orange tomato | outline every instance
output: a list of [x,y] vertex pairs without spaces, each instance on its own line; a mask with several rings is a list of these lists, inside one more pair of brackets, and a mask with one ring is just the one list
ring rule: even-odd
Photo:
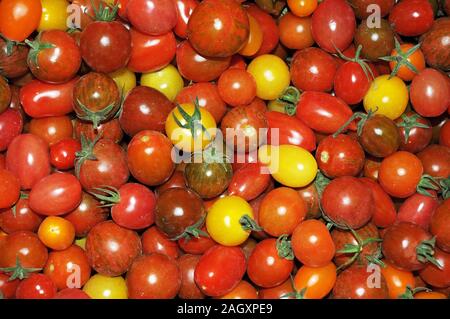
[[0,33],[5,37],[10,40],[22,42],[34,31],[36,30],[40,23],[42,12],[41,0],[4,0],[0,2]]
[[[400,78],[405,81],[410,81],[421,71],[425,69],[425,59],[423,54],[419,47],[415,51],[410,53],[407,51],[411,50],[414,46],[413,44],[406,43],[400,45],[400,50],[394,49],[391,53],[391,57],[397,57],[400,55],[404,56],[403,60],[407,61],[417,69],[417,73],[412,70],[403,62],[399,68],[396,74]],[[394,61],[390,61],[389,64],[391,70],[394,70],[398,62]]]
[[261,28],[257,20],[250,15],[248,15],[249,19],[250,30],[248,40],[245,46],[241,49],[239,53],[244,56],[251,56],[257,53],[261,46],[263,41],[263,33]]
[[55,250],[62,250],[66,249],[71,246],[74,240],[75,236],[75,229],[72,223],[65,219],[61,217],[54,216],[46,217],[39,227],[38,232],[38,236],[41,241],[48,247]]
[[336,266],[332,263],[330,263],[325,266],[321,267],[314,267],[302,266],[298,271],[294,279],[294,287],[297,292],[302,294],[303,298],[308,299],[321,299],[328,295],[333,288],[337,277],[336,272]]
[[242,280],[232,291],[225,295],[219,298],[222,299],[258,299],[258,295],[257,291],[251,284],[244,280]]
[[414,295],[414,299],[447,299],[447,296],[444,294],[439,292],[427,291],[422,291],[424,292],[419,292]]
[[408,271],[399,270],[390,265],[384,261],[386,267],[382,267],[381,271],[386,281],[389,293],[390,299],[397,299],[401,295],[406,292],[408,285],[411,289],[415,289],[415,281],[413,273]]
[[288,0],[287,2],[288,6],[292,13],[296,15],[296,16],[303,17],[309,16],[314,12],[318,5],[318,1],[316,0]]
[[281,17],[279,22],[280,38],[281,43],[285,46],[290,49],[294,49],[298,50],[310,47],[314,44],[314,40],[312,36],[311,27],[311,17],[299,17],[294,15],[290,13],[288,13]]

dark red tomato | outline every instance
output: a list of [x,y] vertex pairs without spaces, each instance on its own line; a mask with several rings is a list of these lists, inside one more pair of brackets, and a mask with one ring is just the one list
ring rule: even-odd
[[344,176],[357,176],[363,168],[365,157],[364,151],[358,142],[353,138],[347,135],[339,134],[338,136],[334,137],[330,135],[320,142],[315,155],[319,168],[327,177],[334,178]]
[[375,203],[372,196],[372,192],[358,179],[354,177],[347,176],[334,179],[324,189],[321,200],[321,206],[326,216],[338,225],[345,227],[350,227],[354,229],[360,228],[369,222],[373,215],[374,207]]
[[383,115],[376,114],[370,117],[364,122],[361,134],[358,139],[365,151],[371,155],[377,157],[386,157],[397,151],[400,145],[400,136],[399,131],[394,121]]
[[73,0],[72,3],[73,5],[79,7],[75,9],[78,9],[80,13],[80,26],[81,30],[85,29],[87,25],[94,22],[95,10],[99,9],[100,8],[100,4],[104,5],[103,0]]
[[174,30],[173,30],[178,37],[185,39],[187,38],[187,28],[188,22],[195,8],[198,6],[199,2],[196,0],[175,0],[176,7],[177,11],[177,16],[178,18]]
[[277,286],[286,280],[292,272],[294,264],[293,260],[285,259],[279,256],[277,246],[277,240],[273,238],[269,239],[266,239],[258,243],[249,258],[247,272],[249,277],[253,283],[261,287],[267,288]]
[[450,89],[447,80],[443,74],[436,70],[431,68],[427,68],[420,72],[418,75],[413,78],[410,88],[410,99],[415,111],[421,115],[427,117],[435,117],[445,113],[450,105]]
[[246,269],[246,260],[241,248],[237,247],[228,247],[219,245],[215,245],[206,251],[199,261],[195,269],[194,278],[197,285],[204,294],[210,296],[221,296],[226,294],[233,290],[238,285],[245,273]]
[[5,151],[13,139],[21,133],[23,128],[23,118],[18,110],[11,109],[7,109],[6,111],[0,114],[0,151]]
[[73,127],[72,122],[69,116],[60,116],[56,117],[50,117],[33,119],[29,122],[28,131],[30,133],[40,137],[50,146],[64,139],[71,138],[73,135]]
[[366,63],[364,62],[347,61],[337,69],[334,79],[334,89],[336,96],[340,98],[348,104],[352,105],[360,103],[369,89],[371,83],[373,78],[370,72],[370,66],[366,64],[366,69],[363,69],[360,63]]
[[267,121],[263,112],[253,107],[243,106],[232,108],[224,117],[221,123],[221,129],[226,139],[227,145],[234,145],[234,150],[238,153],[244,153],[251,152],[257,149],[258,147],[263,141],[260,130],[267,128]]
[[10,104],[12,96],[12,92],[10,86],[2,76],[0,76],[0,114],[4,112],[8,107]]
[[[327,134],[333,134],[344,124],[349,120],[353,113],[350,107],[342,100],[329,94],[321,92],[312,92],[308,91],[303,93],[301,96],[297,106],[296,116],[312,129],[317,132]],[[349,127],[352,131],[356,128],[355,124],[351,123]]]
[[24,198],[20,198],[15,204],[12,208],[5,210],[0,211],[0,228],[5,232],[9,234],[18,231],[27,231],[36,232],[42,220],[42,218],[30,209],[28,203],[28,199]]
[[27,58],[29,50],[27,46],[15,44],[10,42],[9,43],[2,38],[0,38],[0,74],[8,78],[16,78],[26,74],[28,71]]
[[[188,24],[187,37],[192,45],[200,54],[211,57],[230,57],[244,47],[247,42],[250,30],[248,15],[241,5],[234,0],[204,0],[196,7],[189,20]],[[217,39],[221,39],[221,41],[214,41]]]
[[224,102],[233,107],[241,105],[249,104],[255,98],[256,94],[256,84],[255,80],[251,74],[245,70],[240,69],[236,68],[231,68],[223,72],[218,81],[218,87],[219,93]]
[[392,9],[389,16],[389,21],[397,34],[404,36],[411,37],[420,35],[428,31],[432,26],[434,19],[433,7],[429,1],[415,0],[403,0],[395,5]]
[[289,279],[277,286],[270,288],[260,289],[258,293],[259,297],[259,299],[293,299],[292,293],[294,293],[294,290],[291,279]]
[[29,231],[17,231],[7,236],[4,242],[0,247],[0,268],[16,267],[18,259],[22,268],[43,268],[45,265],[48,257],[48,253],[47,249],[42,242],[41,242],[36,234]]
[[33,80],[25,85],[20,90],[20,102],[26,114],[34,118],[39,118],[53,116],[60,116],[65,115],[73,111],[73,100],[72,95],[75,84],[79,79],[76,78],[64,84],[50,84],[42,82],[38,80]]
[[448,147],[450,147],[450,120],[447,120],[443,126],[441,127],[440,132],[439,140],[439,144]]
[[[186,185],[197,193],[201,197],[205,199],[210,199],[220,195],[225,191],[230,183],[233,174],[232,165],[219,158],[219,162],[209,162],[203,161],[200,163],[187,163],[185,169],[185,175]],[[204,152],[211,154],[210,148]]]
[[33,75],[41,81],[52,83],[64,83],[74,78],[81,65],[81,56],[79,47],[73,38],[65,32],[60,30],[51,30],[42,32],[33,42],[28,42],[30,49],[27,62]]
[[445,288],[450,286],[450,254],[443,251],[437,248],[433,257],[437,260],[441,267],[440,269],[435,265],[430,263],[426,265],[424,269],[419,272],[420,277],[428,284],[434,287]]
[[[374,282],[373,277],[376,270],[368,271],[367,266],[353,265],[342,272],[338,275],[332,293],[332,299],[388,299],[389,297],[388,290],[385,278],[379,272],[379,282]],[[375,283],[372,285],[368,285],[368,283]]]
[[12,206],[16,203],[19,198],[20,194],[20,182],[16,175],[10,171],[5,169],[0,169],[0,180],[2,181],[0,184],[0,209],[13,207]]
[[178,296],[183,299],[203,299],[205,296],[200,290],[195,282],[194,277],[195,269],[200,259],[200,256],[194,255],[186,254],[177,259],[178,266],[181,274],[181,284]]
[[[197,238],[197,236],[191,232],[200,229],[203,224],[203,220],[206,216],[206,212],[201,198],[192,190],[185,188],[172,188],[165,191],[158,196],[155,214],[157,227],[172,239],[177,239],[192,235]],[[195,228],[194,230],[190,230],[189,228]]]
[[399,118],[395,121],[400,135],[400,150],[407,151],[412,153],[416,153],[424,149],[431,141],[433,133],[431,122],[427,119],[422,117],[415,113],[410,111],[405,113]]
[[29,197],[29,205],[32,210],[39,214],[47,216],[54,216],[63,215],[72,211],[77,208],[81,201],[82,192],[80,183],[76,177],[67,173],[55,173],[39,180],[32,188]]
[[83,290],[75,288],[67,288],[62,290],[61,290],[57,293],[53,299],[91,299]]
[[305,202],[307,208],[306,219],[315,219],[321,216],[321,213],[319,199],[319,195],[316,187],[314,183],[310,183],[312,184],[306,186],[302,188],[297,189],[298,192]]
[[322,49],[332,53],[337,53],[336,49],[343,51],[349,46],[355,33],[356,21],[354,12],[348,3],[343,0],[326,0],[319,4],[319,5],[312,15],[312,34],[315,41]]
[[416,188],[421,178],[424,171],[424,168],[419,158],[410,152],[399,151],[387,157],[382,162],[379,171],[379,183],[388,194],[395,197],[405,198],[410,196],[416,192]]
[[130,0],[127,5],[127,16],[132,25],[141,32],[151,35],[159,35],[167,33],[175,27],[177,23],[177,9],[174,1],[158,0]]
[[[178,244],[182,250],[186,253],[190,254],[201,255],[205,253],[208,249],[217,244],[216,243],[216,242],[209,237],[209,234],[206,238],[206,236],[202,236],[190,238],[182,238],[178,240]],[[200,229],[207,234],[207,231],[205,226],[204,226]]]
[[50,173],[50,168],[49,151],[46,142],[39,137],[32,134],[23,134],[14,138],[14,139],[10,144],[6,156],[6,165],[7,169],[14,173],[19,179],[21,187],[23,190],[31,189],[37,182]]
[[436,210],[431,220],[430,229],[431,233],[436,237],[437,246],[441,249],[448,253],[450,252],[450,198],[441,203],[440,206]]
[[356,16],[361,20],[367,18],[375,12],[373,5],[377,5],[378,7],[376,12],[382,17],[386,16],[391,10],[396,0],[348,0],[349,3],[354,11]]
[[80,119],[75,119],[74,127],[75,137],[80,140],[82,134],[89,140],[93,140],[100,135],[100,139],[109,139],[114,142],[118,143],[122,140],[123,136],[123,132],[118,119],[114,117],[114,119],[99,124],[97,128],[94,128],[92,123],[78,120]]
[[371,190],[373,199],[375,204],[372,218],[372,222],[378,227],[382,228],[387,227],[391,225],[395,222],[397,213],[393,202],[390,197],[377,182],[372,179],[366,177],[359,179],[365,186]]
[[127,161],[125,151],[118,145],[111,140],[107,139],[102,139],[97,142],[93,141],[89,141],[86,145],[82,145],[83,149],[77,154],[76,167],[77,176],[78,176],[81,184],[86,191],[92,190],[94,188],[108,186],[119,188],[126,183],[129,177],[129,173],[127,165]]
[[248,7],[246,9],[247,13],[253,17],[258,23],[263,33],[263,41],[260,48],[256,54],[256,56],[267,54],[273,51],[277,45],[279,41],[279,30],[277,25],[275,21],[272,16],[260,8],[256,4],[248,3]]
[[8,279],[11,277],[3,273],[0,273],[0,296],[5,299],[13,299],[15,296],[16,291],[17,287],[20,283],[20,279],[10,280]]
[[50,147],[50,162],[53,166],[59,170],[66,170],[71,169],[75,166],[76,153],[81,150],[81,145],[79,141],[75,139],[71,138],[66,138],[57,142]]
[[436,210],[439,205],[439,202],[435,192],[433,190],[428,192],[432,192],[433,196],[424,195],[417,193],[406,199],[400,207],[398,211],[397,221],[401,221],[410,222],[420,226],[424,229],[428,231],[431,219]]
[[156,199],[154,193],[146,187],[137,183],[127,183],[120,187],[117,193],[113,196],[111,203],[115,203],[111,208],[111,216],[114,222],[120,226],[130,229],[143,229],[148,227],[154,223],[154,211],[156,204]]
[[216,123],[220,123],[227,110],[226,105],[220,96],[219,91],[216,84],[208,82],[204,82],[200,83],[196,83],[189,86],[183,88],[178,94],[175,102],[179,104],[188,103],[194,103],[197,98],[199,106],[204,108],[209,111],[214,118]]
[[143,184],[151,186],[159,185],[166,181],[173,173],[175,166],[171,158],[172,144],[166,136],[159,132],[147,130],[146,131],[142,131],[135,135],[128,145],[127,156],[128,167],[133,177]]
[[279,21],[280,39],[281,43],[286,47],[290,49],[294,49],[298,50],[310,47],[314,44],[314,39],[312,38],[311,25],[312,17],[298,17],[291,13],[287,13],[281,17]]
[[165,95],[155,89],[143,86],[139,86],[132,89],[128,94],[123,104],[120,116],[120,124],[122,128],[128,136],[133,136],[139,132],[145,130],[152,130],[162,132],[164,132],[165,127],[165,123],[169,114],[174,107],[173,103],[169,101]]
[[432,235],[425,230],[421,226],[408,222],[400,222],[388,227],[383,237],[382,248],[383,254],[388,262],[399,269],[409,271],[414,271],[422,269],[426,266],[426,263],[432,259],[434,246],[431,242]]
[[450,70],[449,53],[449,44],[446,40],[450,29],[450,17],[443,17],[436,20],[435,21],[430,31],[425,34],[421,37],[421,50],[423,51],[427,64],[432,67],[440,69],[444,71]]
[[89,280],[91,273],[91,268],[89,264],[88,259],[84,250],[78,246],[73,245],[66,249],[59,251],[54,251],[50,253],[45,267],[43,272],[51,279],[56,286],[58,290],[69,288],[81,288]]
[[182,187],[186,187],[186,181],[184,176],[184,172],[179,170],[176,170],[168,180],[159,186],[155,188],[155,193],[157,196],[166,190],[171,188]]
[[137,233],[119,226],[112,221],[105,221],[94,226],[88,234],[86,242],[86,252],[90,265],[99,273],[106,276],[118,276],[128,271],[135,258],[141,255],[142,249],[140,238]]
[[270,180],[270,175],[262,173],[263,166],[259,163],[248,163],[234,172],[233,176],[228,187],[228,195],[234,195],[239,196],[243,198],[248,201],[254,199],[260,195],[269,186]]
[[131,39],[131,56],[127,66],[127,68],[135,72],[139,72],[141,73],[159,70],[166,66],[172,61],[175,56],[176,50],[176,40],[172,31],[161,35],[150,35],[142,33],[134,29],[130,29]]
[[98,20],[89,24],[82,32],[80,38],[80,51],[83,59],[91,69],[97,72],[110,73],[120,69],[126,66],[130,58],[131,52],[131,38],[130,33],[126,27],[119,21],[112,21],[104,17],[100,19],[101,10],[97,9],[96,15]]
[[146,230],[143,234],[141,238],[142,244],[143,254],[150,254],[157,253],[161,254],[166,255],[176,260],[179,256],[179,251],[178,246],[176,242],[169,239],[167,235],[160,231],[156,226],[152,226]]
[[417,156],[423,164],[424,174],[428,174],[434,177],[443,178],[448,178],[450,175],[450,148],[445,146],[432,144],[434,145],[430,145],[422,151],[417,154]]
[[[354,41],[356,48],[360,45],[362,46],[361,53],[363,57],[372,61],[377,61],[380,57],[389,56],[394,48],[394,33],[389,23],[384,19],[380,19],[380,26],[374,25],[367,20],[363,20],[358,27],[355,34]],[[390,73],[389,69],[388,73]]]
[[319,48],[310,47],[296,52],[293,57],[291,64],[291,76],[293,84],[301,91],[310,91],[329,92],[333,87],[333,82],[337,68],[337,64],[334,58],[330,54]]
[[156,253],[149,255],[145,255],[137,258],[132,264],[127,274],[126,281],[128,289],[129,298],[134,299],[171,299],[177,296],[180,289],[182,277],[176,261],[165,255]]
[[49,276],[42,274],[33,274],[27,278],[21,281],[17,288],[16,293],[16,299],[51,299],[55,296],[57,292],[57,288]]
[[187,79],[196,82],[208,82],[217,79],[229,66],[231,61],[231,57],[220,58],[206,57],[196,52],[188,41],[185,41],[178,45],[176,53],[176,60],[178,69],[182,76]]

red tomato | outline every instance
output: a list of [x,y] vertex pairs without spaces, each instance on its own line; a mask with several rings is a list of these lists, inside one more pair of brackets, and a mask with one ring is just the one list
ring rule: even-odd
[[81,145],[79,141],[75,139],[71,138],[66,138],[57,142],[50,147],[50,161],[52,165],[56,168],[60,170],[66,170],[71,169],[74,167],[76,156],[76,152],[81,151]]
[[195,269],[201,256],[185,254],[177,259],[178,266],[181,274],[181,286],[179,291],[178,296],[183,299],[202,299],[205,297],[196,284],[194,278]]
[[27,198],[19,198],[19,199],[12,208],[5,210],[0,210],[0,228],[5,232],[9,234],[18,231],[22,230],[27,231],[36,232],[42,220],[42,218],[30,209]]
[[263,167],[260,163],[248,163],[243,166],[234,172],[233,176],[228,187],[228,195],[236,195],[241,197],[248,201],[254,199],[267,189],[269,185],[271,179],[269,174],[262,173]]
[[422,227],[423,229],[428,230],[432,217],[436,209],[439,205],[438,199],[435,193],[433,195],[435,196],[428,196],[417,193],[410,197],[405,200],[398,210],[397,221],[401,221],[410,222],[418,225]]
[[7,38],[11,40],[20,42],[25,40],[32,32],[36,30],[40,22],[42,11],[41,1],[33,0],[4,0],[0,2],[0,33]]
[[437,178],[448,178],[450,175],[450,148],[436,144],[432,144],[427,147],[422,151],[417,154],[417,156],[423,164],[424,174],[427,174]]
[[20,111],[12,109],[8,109],[0,114],[0,151],[5,151],[13,139],[21,133],[23,128],[23,118]]
[[397,213],[393,202],[390,197],[377,182],[369,178],[365,177],[360,179],[363,184],[371,190],[373,199],[375,204],[372,218],[372,222],[378,227],[387,227],[391,225],[395,222]]
[[33,274],[28,278],[24,279],[17,288],[16,293],[16,299],[51,299],[55,296],[57,292],[57,288],[49,276],[42,274]]
[[443,126],[441,127],[440,132],[439,140],[439,144],[445,146],[450,147],[450,120],[447,120]]
[[199,2],[196,0],[175,0],[177,12],[178,19],[174,29],[175,34],[179,37],[185,39],[187,36],[187,28],[188,22],[194,10],[198,5]]
[[398,34],[409,37],[421,35],[430,29],[434,20],[434,15],[431,3],[427,1],[417,0],[406,0],[398,3],[393,7],[388,18],[390,23]]
[[245,70],[235,68],[231,68],[223,72],[218,81],[218,90],[220,95],[224,102],[232,107],[236,107],[242,105],[249,104],[256,96],[256,84],[255,80],[251,74]]
[[270,14],[261,9],[254,3],[249,3],[246,9],[248,14],[252,16],[258,23],[263,33],[263,41],[258,51],[255,56],[267,54],[273,51],[277,45],[279,40],[279,30],[275,21]]
[[[198,238],[194,237],[189,239],[190,238],[182,238],[178,240],[178,244],[183,251],[189,254],[202,255],[210,248],[217,244],[209,237],[199,236]],[[206,233],[207,233],[206,227],[204,226],[201,230]]]
[[450,199],[446,199],[436,210],[431,220],[430,229],[431,233],[436,236],[436,240],[438,247],[448,253],[450,252]]
[[5,299],[12,299],[15,297],[17,286],[19,285],[20,281],[19,279],[11,280],[9,280],[9,276],[5,274],[1,273],[0,274],[0,295]]
[[130,0],[127,5],[127,16],[132,25],[141,32],[151,35],[161,35],[169,32],[177,25],[177,9],[174,1],[160,0]]
[[0,209],[5,208],[9,208],[15,204],[19,198],[20,194],[20,183],[18,178],[12,172],[5,169],[0,169],[0,180],[2,181],[0,184]]
[[67,116],[60,116],[58,117],[51,117],[32,119],[29,124],[28,131],[30,133],[40,137],[45,141],[51,146],[56,143],[64,139],[73,137],[73,128],[71,119]]
[[161,254],[166,255],[173,258],[173,259],[177,259],[179,255],[179,251],[178,246],[176,242],[170,240],[168,236],[161,231],[155,226],[154,226],[147,229],[143,234],[141,238],[143,251],[144,254],[148,254],[157,253]]
[[311,27],[312,20],[311,17],[298,17],[291,13],[288,13],[281,17],[279,22],[280,36],[280,40],[283,45],[290,49],[294,49],[298,50],[310,47],[314,44],[314,40],[312,36]]

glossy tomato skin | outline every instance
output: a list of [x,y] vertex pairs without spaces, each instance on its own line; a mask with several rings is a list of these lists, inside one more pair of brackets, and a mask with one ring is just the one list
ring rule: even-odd
[[343,52],[350,44],[354,36],[356,24],[355,15],[349,4],[342,0],[326,0],[317,7],[312,16],[312,35],[317,44],[323,49],[332,53],[336,53],[336,48]]
[[[217,244],[214,240],[209,237],[200,236],[197,238],[182,238],[178,240],[178,244],[181,249],[186,253],[191,254],[200,255],[206,252],[208,249]],[[206,226],[204,226],[200,229],[206,233],[207,233],[207,231]]]
[[356,177],[344,176],[332,180],[324,190],[321,201],[323,211],[329,218],[339,225],[346,226],[356,229],[365,225],[373,217],[373,208],[375,204],[370,190],[366,188],[364,184],[360,182]]
[[58,142],[63,139],[67,138],[71,138],[73,134],[73,126],[71,120],[68,116],[62,116],[58,117],[52,117],[33,119],[29,122],[28,131],[30,133],[40,137],[50,146]]
[[222,99],[229,105],[233,107],[248,104],[252,102],[256,95],[256,83],[252,75],[246,71],[241,69],[235,68],[231,68],[223,72],[218,81],[218,87],[219,93]]
[[443,17],[436,20],[433,24],[432,28],[425,34],[421,37],[421,41],[422,45],[421,48],[425,56],[426,61],[429,66],[446,71],[450,70],[449,55],[449,44],[445,40],[447,35],[450,28],[450,17]]
[[263,33],[263,41],[260,48],[256,54],[256,56],[267,54],[273,51],[277,45],[279,41],[279,30],[277,25],[275,21],[272,16],[260,8],[256,4],[250,3],[246,9],[247,13],[253,17],[258,22]]
[[26,114],[34,118],[39,118],[51,116],[60,116],[65,115],[73,111],[72,93],[77,79],[76,78],[66,83],[60,84],[50,84],[37,80],[33,80],[25,85],[20,90],[20,102]]
[[93,140],[100,135],[100,139],[109,139],[114,142],[118,143],[122,140],[123,136],[123,132],[118,119],[116,118],[99,124],[97,128],[94,128],[93,123],[89,122],[82,121],[78,119],[75,119],[74,128],[75,137],[79,140],[81,139],[81,135],[83,135],[89,140]]
[[358,139],[366,152],[375,157],[386,157],[397,151],[400,145],[400,137],[398,129],[394,122],[386,116],[376,114],[368,119],[364,125],[361,134]]
[[173,298],[177,295],[181,285],[181,275],[176,261],[168,256],[156,253],[150,255],[146,255],[136,258],[129,270],[126,278],[129,296],[132,299],[169,299]]
[[319,48],[309,47],[295,53],[292,60],[290,71],[293,84],[301,91],[308,91],[329,92],[333,87],[333,82],[338,65],[330,54]]
[[297,190],[299,194],[304,200],[306,204],[307,210],[306,219],[313,219],[318,218],[321,214],[319,199],[319,195],[316,186],[312,183],[304,187],[298,188]]
[[167,181],[160,185],[155,188],[155,193],[157,196],[166,190],[171,188],[182,187],[186,188],[186,181],[185,179],[183,170],[175,170],[172,175]]
[[23,128],[23,118],[18,110],[11,109],[7,109],[7,110],[0,114],[0,151],[5,151],[13,139],[21,133]]
[[178,258],[177,261],[181,276],[181,284],[178,296],[183,299],[203,299],[205,296],[200,290],[195,282],[194,277],[195,269],[201,256],[195,255],[186,254]]
[[288,295],[294,292],[294,291],[291,279],[290,278],[281,284],[271,288],[268,288],[260,289],[258,293],[260,299],[293,299],[293,297]]
[[329,136],[324,139],[320,142],[315,155],[319,168],[327,177],[334,178],[344,176],[357,176],[363,168],[365,157],[364,151],[358,142],[348,135],[339,134],[337,137]]
[[10,171],[5,169],[0,169],[0,175],[2,182],[0,186],[0,192],[2,196],[0,200],[0,209],[13,207],[12,206],[16,203],[20,196],[20,182],[16,175]]
[[101,274],[108,276],[118,276],[126,272],[132,264],[134,259],[140,255],[142,251],[142,247],[140,239],[137,233],[119,226],[112,221],[105,221],[94,226],[88,234],[86,244],[86,253],[91,267]]
[[433,144],[427,147],[422,151],[417,154],[417,156],[423,164],[424,173],[439,178],[448,178],[450,175],[450,149],[449,147]]
[[381,17],[386,16],[391,10],[394,5],[395,0],[349,0],[349,3],[354,11],[356,16],[361,20],[366,18],[373,13],[373,9],[369,11],[369,5],[374,5],[372,4],[378,5],[380,9],[380,13]]
[[332,289],[335,283],[336,279],[336,266],[331,262],[326,265],[322,267],[311,267],[304,265],[299,269],[293,281],[293,286],[297,292],[302,291],[304,292],[303,297],[305,299],[321,299],[328,295]]
[[377,59],[384,56],[388,56],[394,48],[394,33],[389,23],[384,19],[380,19],[380,27],[371,27],[367,20],[363,20],[358,27],[355,34],[354,41],[356,47],[360,45],[362,46],[362,52],[361,50],[362,57],[366,58],[372,61],[377,61]]
[[127,5],[127,16],[133,26],[141,32],[151,35],[159,35],[167,33],[175,27],[177,23],[177,12],[175,2],[162,0],[130,0]]
[[423,195],[418,193],[411,196],[405,200],[398,210],[397,221],[401,221],[410,222],[419,225],[424,229],[428,231],[431,219],[439,205],[439,202],[435,192],[432,196]]
[[233,175],[231,164],[227,163],[209,163],[203,162],[201,163],[187,163],[185,169],[185,178],[187,186],[197,192],[202,198],[207,199],[216,197],[223,193],[227,189]]
[[248,163],[236,171],[235,171],[228,187],[228,195],[236,195],[241,197],[248,201],[254,199],[267,189],[269,185],[270,181],[270,175],[262,173],[263,166],[259,163]]
[[443,202],[439,206],[432,217],[430,225],[430,232],[436,237],[436,241],[439,248],[448,253],[450,252],[450,231],[449,233],[450,227],[450,199],[448,199]]
[[1,15],[0,16],[0,33],[7,38],[14,41],[24,41],[31,33],[37,29],[41,18],[42,10],[41,2],[30,0],[23,0],[19,1],[5,1],[1,3],[0,8]]
[[[214,57],[230,57],[244,47],[248,38],[250,29],[248,16],[244,9],[236,1],[230,0],[207,0],[201,2],[196,8],[192,14],[188,22],[187,37],[195,49],[202,55]],[[220,28],[215,27],[220,22]],[[221,38],[219,42],[213,40]]]
[[18,284],[19,286],[20,281],[21,280],[17,279],[11,281],[9,280],[9,276],[3,273],[0,273],[0,293],[3,297],[5,299],[13,299],[15,296],[16,291]]
[[48,253],[47,249],[39,239],[37,235],[29,231],[17,231],[7,236],[4,242],[0,247],[0,268],[10,267],[14,267],[18,258],[22,266],[26,268],[43,268],[45,265],[48,257]]
[[0,228],[5,232],[9,234],[18,231],[27,231],[36,232],[42,220],[40,216],[31,210],[29,206],[28,199],[24,198],[19,198],[19,200],[15,203],[14,208],[15,212],[11,209],[0,210]]
[[365,73],[363,69],[357,62],[347,61],[337,69],[334,79],[334,89],[336,96],[340,98],[350,105],[354,105],[360,103],[363,99],[370,86],[370,84],[373,78],[369,72]]
[[209,249],[205,253],[200,259],[195,269],[194,276],[195,282],[203,293],[209,296],[221,296],[227,294],[235,288],[241,280],[246,270],[246,259],[240,247],[228,247],[219,245],[215,245]]
[[8,51],[7,43],[4,39],[0,39],[0,74],[8,78],[16,78],[22,76],[28,72],[27,58],[29,50],[28,47],[21,45],[13,45],[11,52]]
[[291,13],[287,13],[287,14],[281,17],[279,22],[280,36],[280,40],[283,45],[290,49],[302,49],[310,47],[314,44],[314,39],[312,38],[311,25],[311,17],[298,17]]
[[190,17],[195,9],[198,5],[200,1],[194,0],[175,0],[176,8],[178,17],[177,22],[173,31],[178,37],[186,39],[187,35],[187,27]]
[[141,239],[142,243],[143,254],[150,254],[157,253],[161,254],[166,255],[176,260],[179,256],[179,250],[178,246],[176,242],[172,241],[161,231],[155,226],[152,226],[145,231],[142,235]]
[[391,198],[375,180],[365,177],[360,179],[360,180],[365,186],[371,190],[373,199],[375,204],[372,218],[372,222],[378,227],[387,227],[391,225],[395,222],[397,214],[396,209],[393,202]]
[[420,277],[427,283],[433,287],[444,288],[448,287],[450,284],[450,254],[438,249],[435,250],[434,258],[438,261],[442,268],[440,269],[434,265],[430,263],[425,266],[419,273]]
[[135,135],[128,145],[127,156],[128,167],[132,175],[140,182],[146,185],[152,186],[161,184],[167,180],[173,173],[175,166],[171,157],[172,144],[166,136],[156,131],[144,130]]
[[430,143],[432,139],[433,131],[432,126],[429,120],[420,116],[413,112],[406,112],[405,116],[410,118],[412,116],[418,116],[416,120],[417,124],[422,125],[428,126],[428,128],[413,126],[410,130],[407,138],[405,128],[400,126],[406,122],[401,117],[395,121],[399,129],[400,139],[400,150],[407,151],[412,153],[416,153],[421,151]]
[[440,130],[439,143],[441,145],[445,146],[450,147],[450,121],[447,120]]
[[16,137],[9,146],[6,156],[6,165],[7,169],[14,173],[19,179],[22,189],[30,189],[41,179],[50,173],[50,164],[48,147],[42,139],[32,134],[23,134]]
[[12,96],[11,88],[10,86],[3,77],[0,77],[0,114],[4,112],[8,107],[10,104]]
[[49,276],[42,274],[31,274],[30,276],[22,281],[17,288],[16,293],[16,299],[51,299],[55,296],[57,292],[57,288]]
[[389,21],[391,25],[393,25],[395,31],[402,36],[418,36],[428,31],[432,27],[434,16],[432,5],[428,1],[412,0],[407,0],[395,5],[389,15]]
[[56,168],[60,170],[67,170],[73,168],[75,163],[76,156],[76,152],[81,151],[81,145],[79,141],[75,139],[71,138],[66,138],[57,142],[50,147],[50,161],[52,165]]

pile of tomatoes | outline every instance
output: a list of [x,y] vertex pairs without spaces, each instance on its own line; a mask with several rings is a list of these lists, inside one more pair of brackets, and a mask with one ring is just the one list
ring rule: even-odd
[[0,0],[0,297],[5,298],[185,298],[448,298],[450,291],[450,76],[450,0],[287,0]]

